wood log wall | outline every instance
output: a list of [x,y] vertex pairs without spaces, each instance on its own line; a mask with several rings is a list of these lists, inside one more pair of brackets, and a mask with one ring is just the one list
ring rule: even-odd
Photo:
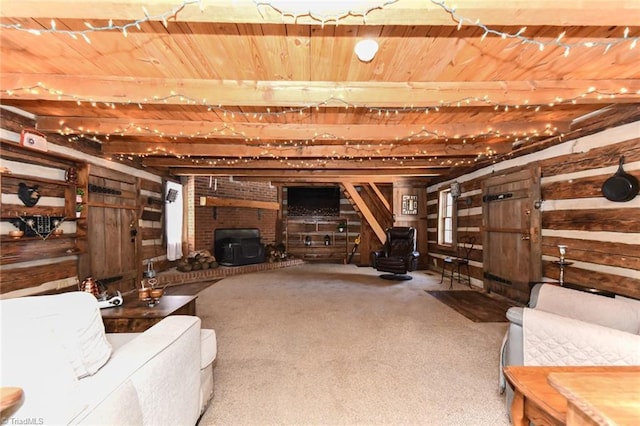
[[[617,171],[620,156],[625,156],[625,172],[640,177],[640,122],[634,122],[587,136],[473,172],[455,179],[461,183],[462,193],[457,202],[458,213],[457,224],[458,235],[475,235],[477,241],[482,241],[481,234],[482,215],[481,182],[495,171],[510,171],[535,163],[541,166],[542,202],[542,260],[544,280],[557,281],[559,277],[559,268],[551,262],[558,259],[558,244],[568,245],[566,259],[572,263],[565,271],[565,281],[640,299],[640,195],[629,202],[612,202],[603,197],[600,186]],[[442,258],[453,253],[437,244],[438,191],[451,185],[449,181],[428,187],[428,207],[429,267],[440,272],[442,266]],[[471,271],[473,284],[482,287],[483,283],[482,247],[477,245],[471,255]]]
[[[339,213],[338,217],[347,221],[347,255],[345,261],[348,261],[350,254],[354,247],[356,239],[361,233],[363,220],[360,214],[354,208],[354,207],[343,191],[341,191],[339,207]],[[286,242],[286,223],[288,216],[288,192],[286,187],[282,187],[281,190],[282,207],[280,225],[282,232],[279,241]],[[361,246],[357,246],[351,260],[352,264],[360,264],[361,260],[361,253],[365,253],[361,250]]]
[[[102,252],[120,253],[122,244],[130,244],[129,221],[120,225],[121,234],[109,236],[105,228],[91,230],[88,223],[115,223],[123,217],[131,217],[139,227],[135,243],[140,248],[136,250],[135,267],[131,270],[128,287],[135,282],[149,260],[159,261],[161,268],[165,251],[164,247],[153,248],[162,238],[161,203],[151,207],[148,202],[149,198],[162,199],[162,177],[122,163],[101,158],[95,147],[70,143],[58,135],[48,135],[48,152],[30,151],[19,147],[20,130],[34,126],[31,118],[4,111],[0,121],[0,139],[4,145],[0,157],[2,167],[6,167],[12,173],[1,175],[2,194],[0,231],[2,247],[0,259],[0,298],[14,297],[74,289],[84,276],[95,273],[92,269],[100,260],[92,262],[91,235],[104,235]],[[30,215],[52,215],[65,217],[61,227],[64,234],[47,238],[31,237],[12,240],[6,234],[15,229],[10,220],[18,210],[25,211]],[[105,187],[115,187],[122,192],[117,198],[105,193],[84,194],[87,207],[83,210],[84,219],[74,220],[76,188],[65,181],[65,170],[73,166],[82,169],[84,181],[77,185],[92,184]],[[43,194],[36,206],[26,209],[16,195],[17,184],[13,174],[29,185],[39,184]],[[129,214],[116,218],[85,217],[96,212],[100,210],[126,210]],[[152,219],[136,218],[146,211],[155,212]],[[25,181],[24,176],[32,177]]]
[[138,178],[138,185],[139,189],[138,202],[140,213],[137,232],[141,234],[138,239],[139,243],[138,249],[141,254],[141,264],[145,268],[152,266],[155,271],[162,271],[168,269],[171,265],[167,258],[166,254],[164,234],[164,220],[163,211],[164,200],[162,183],[142,178]]
[[[3,145],[0,165],[12,173],[2,174],[2,194],[0,230],[2,247],[0,259],[0,272],[2,276],[0,290],[2,296],[16,296],[57,289],[77,285],[78,259],[84,251],[82,225],[74,220],[64,220],[59,228],[64,232],[61,236],[44,235],[40,236],[24,236],[19,239],[12,239],[6,235],[13,230],[17,230],[13,223],[19,224],[28,217],[43,216],[67,217],[75,215],[75,207],[71,213],[65,208],[67,192],[75,194],[76,188],[67,184],[64,179],[66,168],[76,164],[71,162],[46,156],[39,153],[22,153],[18,150],[11,150],[11,145]],[[17,196],[17,187],[21,182],[30,187],[38,185],[41,198],[35,206],[27,208]]]

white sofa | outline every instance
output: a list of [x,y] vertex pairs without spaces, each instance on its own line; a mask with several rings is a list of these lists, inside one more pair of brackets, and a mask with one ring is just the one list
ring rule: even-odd
[[506,391],[507,413],[511,404],[513,391],[506,381],[503,372],[504,367],[510,365],[640,365],[640,301],[622,298],[612,298],[549,284],[537,284],[532,290],[528,307],[512,307],[506,312],[510,323],[502,345],[500,356],[500,391]]
[[214,330],[201,330],[199,318],[194,316],[169,316],[143,333],[109,334],[105,333],[96,298],[82,291],[56,295],[25,297],[0,301],[0,314],[2,321],[0,386],[20,386],[24,391],[24,401],[6,414],[10,418],[2,420],[10,424],[48,424],[163,425],[194,425],[206,407],[213,393],[213,380],[212,365],[216,355],[216,341]]

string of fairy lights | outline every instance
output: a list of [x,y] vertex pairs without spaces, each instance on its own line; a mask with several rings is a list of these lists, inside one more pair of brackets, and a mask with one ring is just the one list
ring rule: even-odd
[[[69,100],[82,104],[112,108],[125,105],[136,105],[142,110],[145,103],[181,103],[187,105],[199,105],[228,119],[262,120],[292,114],[306,115],[327,107],[341,107],[366,111],[371,117],[383,119],[397,114],[438,112],[442,109],[480,104],[491,106],[496,110],[524,109],[538,111],[543,108],[566,104],[574,104],[586,97],[613,98],[629,93],[625,87],[615,90],[603,90],[592,87],[570,98],[555,98],[544,103],[530,103],[526,100],[519,103],[494,102],[488,96],[476,97],[464,97],[454,101],[441,101],[438,105],[418,107],[411,105],[400,107],[379,107],[353,103],[332,96],[321,102],[304,106],[283,108],[275,111],[247,112],[232,109],[171,90],[168,94],[141,99],[131,99],[120,102],[101,102],[84,95],[65,93],[61,90],[47,87],[39,82],[33,85],[0,90],[10,96],[18,96],[22,93],[37,93],[44,89],[59,100]],[[549,46],[560,48],[566,58],[572,49],[602,47],[604,54],[618,44],[629,43],[630,50],[636,47],[640,36],[631,36],[628,26],[619,37],[575,42],[567,42],[565,30],[555,38],[540,40],[525,36],[526,26],[514,33],[500,31],[458,13],[456,8],[446,5],[444,1],[428,0],[449,15],[457,24],[458,31],[464,25],[479,28],[482,32],[481,41],[490,36],[517,40],[523,45],[533,45],[542,50]],[[55,20],[50,20],[50,27],[27,28],[19,24],[0,23],[0,28],[25,32],[35,35],[52,34],[62,34],[91,43],[91,33],[107,31],[120,31],[125,38],[134,30],[143,31],[142,24],[160,21],[166,27],[187,7],[195,5],[204,13],[205,7],[203,0],[184,0],[165,12],[151,14],[142,6],[143,17],[123,24],[115,24],[111,18],[106,25],[96,25],[86,21],[84,30],[73,30],[58,28]],[[346,9],[324,13],[313,10],[307,5],[276,0],[252,0],[260,15],[264,18],[263,10],[268,8],[281,15],[283,23],[289,19],[296,23],[304,16],[323,25],[330,24],[338,25],[343,21],[354,17],[359,18],[366,24],[369,15],[399,1],[391,0],[363,3],[368,6],[360,10]],[[517,142],[541,135],[557,136],[557,129],[547,128],[540,130],[534,130],[517,135],[506,135],[490,129],[478,134],[458,135],[448,135],[424,128],[418,132],[395,137],[393,141],[378,143],[379,147],[420,139],[448,140],[452,138],[474,141],[481,138],[501,137],[512,138]],[[205,133],[197,133],[185,136],[189,138],[205,138],[226,135],[243,138],[247,141],[256,141],[235,130],[232,125],[225,123]],[[332,135],[315,135],[304,140],[265,144],[270,150],[307,145],[323,139],[342,140]],[[132,129],[152,135],[177,139],[177,135],[166,135],[157,129],[132,123],[125,128],[114,131],[114,135],[125,135]],[[66,128],[59,133],[76,138],[95,133],[89,137],[99,142],[97,133],[86,129]],[[478,155],[483,158],[495,154],[487,147],[487,151]],[[264,156],[279,157],[272,151],[264,151]],[[410,161],[412,157],[401,157],[400,161]],[[159,149],[148,154],[161,154],[163,150]],[[297,164],[312,164],[302,160]],[[241,161],[251,161],[246,158]]]
[[[199,101],[186,95],[173,92],[165,96],[154,96],[153,101],[157,103],[167,103],[175,99],[187,105],[205,105],[209,111],[216,111],[232,118],[237,114],[262,121],[265,116],[278,116],[286,114],[305,114],[338,103],[346,108],[357,109],[361,108],[370,113],[372,117],[386,117],[403,113],[415,112],[427,114],[431,111],[439,112],[445,108],[457,108],[480,102],[497,110],[509,111],[509,109],[529,109],[537,112],[544,108],[565,104],[575,104],[581,99],[591,96],[600,99],[607,98],[612,99],[630,92],[625,87],[615,91],[604,91],[591,87],[571,98],[556,98],[545,103],[529,103],[525,100],[522,104],[493,102],[488,96],[478,97],[467,97],[449,102],[440,102],[439,106],[419,107],[411,106],[396,108],[371,107],[348,102],[333,97],[313,105],[284,110],[248,113],[230,110],[220,105],[210,105],[204,100]],[[542,135],[551,136],[557,134],[557,129],[546,126],[543,130],[535,129],[517,134],[506,134],[490,128],[477,134],[449,135],[422,127],[420,131],[395,137],[392,141],[385,141],[364,146],[391,147],[398,143],[417,141],[428,139],[449,141],[451,139],[461,140],[463,144],[493,137],[501,137],[514,142],[525,142]],[[103,136],[107,142],[112,135],[120,136],[145,133],[152,136],[177,140],[181,138],[197,139],[225,136],[243,139],[247,142],[257,142],[259,138],[247,137],[245,133],[236,131],[232,125],[226,122],[205,132],[176,135],[168,135],[158,129],[134,123],[130,123]],[[17,96],[22,92],[35,93],[41,90],[46,90],[61,100],[65,99],[74,101],[81,105],[85,103],[97,108],[101,104],[109,108],[125,105],[136,105],[140,108],[150,99],[138,100],[129,100],[121,103],[109,102],[100,102],[78,95],[64,93],[59,90],[46,87],[42,82],[32,86],[0,90],[8,95]],[[269,156],[279,158],[274,152],[280,149],[307,145],[324,140],[340,140],[349,145],[350,141],[335,135],[325,133],[302,140],[290,140],[277,143],[271,142],[262,144],[271,151],[264,151],[260,157]],[[89,129],[64,127],[59,130],[59,135],[70,136],[70,140],[87,137],[100,143],[99,132]],[[160,147],[145,154],[139,154],[140,157],[155,155],[170,155],[181,157],[176,153],[168,152],[164,147]],[[495,153],[489,147],[486,152],[481,153],[475,158],[491,158]],[[425,150],[414,154],[421,157],[429,153]],[[123,155],[116,157],[122,160],[131,158],[130,156]],[[402,157],[402,160],[409,161],[411,157]],[[328,156],[333,160],[340,156]]]
[[[455,7],[449,6],[444,1],[427,0],[432,4],[449,14],[460,30],[463,25],[472,26],[482,30],[481,41],[490,35],[506,39],[514,39],[525,45],[534,45],[543,50],[548,46],[554,46],[562,48],[564,56],[568,56],[572,48],[579,47],[591,48],[596,47],[604,47],[604,53],[608,52],[612,47],[622,43],[629,43],[629,48],[633,50],[637,46],[640,36],[631,36],[629,27],[625,27],[620,37],[608,38],[604,40],[592,40],[573,42],[565,42],[566,31],[562,31],[556,38],[545,40],[540,40],[525,36],[527,27],[521,27],[517,32],[513,33],[497,30],[481,23],[479,19],[474,19],[460,15]],[[34,35],[51,34],[62,34],[91,43],[90,34],[105,31],[120,31],[125,38],[134,28],[142,32],[142,24],[160,20],[166,28],[171,20],[177,20],[178,14],[188,6],[197,5],[203,14],[205,10],[204,0],[184,0],[169,10],[155,14],[150,14],[145,6],[141,7],[144,17],[122,24],[114,24],[113,19],[109,19],[107,25],[95,25],[89,22],[85,22],[86,29],[80,30],[58,29],[55,19],[50,19],[50,28],[26,28],[19,24],[0,23],[0,28],[10,30],[23,31]],[[328,14],[316,11],[310,6],[302,2],[283,2],[276,0],[252,0],[263,19],[265,15],[259,10],[263,7],[269,7],[282,16],[283,22],[290,17],[295,24],[301,17],[307,17],[323,25],[330,24],[338,25],[343,20],[354,17],[360,17],[365,25],[368,15],[375,11],[381,10],[388,6],[401,0],[389,0],[377,2],[366,2],[370,6],[361,10],[341,8],[332,4],[331,9],[338,10]],[[294,8],[297,4],[297,10],[293,11],[284,8]],[[281,2],[285,6],[278,6]]]
[[[481,41],[490,35],[506,39],[516,39],[524,45],[535,45],[542,51],[548,46],[554,46],[562,48],[565,56],[569,55],[571,49],[575,47],[604,47],[605,53],[614,46],[623,43],[629,43],[629,48],[633,50],[637,46],[640,36],[631,36],[629,27],[624,28],[622,36],[605,40],[593,40],[573,42],[565,42],[566,31],[562,31],[556,38],[545,40],[539,40],[525,36],[526,27],[522,27],[515,34],[494,29],[482,23],[477,19],[468,18],[458,13],[456,7],[448,6],[444,1],[430,0],[428,1],[443,10],[457,23],[457,28],[461,29],[463,25],[477,27],[483,31]],[[89,22],[85,22],[86,29],[80,30],[59,29],[54,18],[50,22],[50,28],[26,28],[19,24],[0,23],[0,28],[27,32],[34,35],[51,34],[64,34],[76,39],[81,38],[88,43],[92,43],[89,34],[104,31],[120,31],[126,38],[133,29],[142,30],[142,24],[154,21],[161,21],[166,28],[171,20],[176,20],[179,13],[188,6],[197,5],[203,14],[205,10],[204,0],[181,0],[183,1],[169,10],[151,15],[143,5],[142,10],[144,17],[124,24],[115,24],[110,18],[107,25],[95,25]],[[365,25],[368,15],[375,11],[383,9],[387,6],[398,2],[400,0],[389,0],[377,2],[368,2],[369,7],[360,10],[346,9],[338,9],[330,14],[324,14],[301,2],[296,11],[286,10],[278,0],[252,0],[261,16],[265,17],[260,11],[260,7],[269,7],[282,16],[283,22],[289,17],[296,23],[301,17],[307,17],[322,24],[338,24],[347,18],[360,17]],[[294,7],[297,3],[283,2],[284,5],[290,8]],[[337,7],[331,4],[332,10]]]
[[[441,100],[438,105],[417,107],[413,105],[398,107],[380,107],[354,103],[332,96],[320,102],[304,106],[283,108],[283,111],[272,111],[270,107],[260,112],[247,112],[230,109],[219,104],[211,104],[205,99],[198,99],[186,94],[173,91],[165,95],[157,95],[150,98],[134,99],[118,102],[97,101],[89,96],[67,93],[59,89],[47,87],[44,83],[38,82],[32,85],[6,89],[0,89],[0,93],[18,97],[23,93],[36,95],[43,91],[47,92],[58,100],[66,100],[75,102],[79,105],[86,104],[96,107],[101,106],[114,109],[119,106],[127,106],[134,105],[141,109],[149,102],[156,104],[166,104],[178,102],[185,105],[198,105],[206,108],[208,112],[216,112],[227,118],[233,119],[237,116],[262,121],[269,117],[280,117],[292,114],[304,115],[328,107],[339,107],[347,109],[362,109],[371,114],[371,118],[385,118],[402,113],[415,113],[428,114],[446,108],[462,107],[480,104],[493,107],[494,110],[501,110],[507,112],[512,109],[525,109],[537,112],[544,108],[550,108],[560,105],[576,104],[581,100],[591,97],[599,100],[606,99],[612,99],[629,94],[629,89],[622,87],[616,90],[603,90],[592,86],[581,92],[571,97],[555,97],[545,102],[531,103],[526,99],[518,103],[494,102],[488,95],[472,97],[468,96],[451,101]],[[225,125],[218,130],[224,131],[230,128]],[[640,94],[640,89],[635,93]]]

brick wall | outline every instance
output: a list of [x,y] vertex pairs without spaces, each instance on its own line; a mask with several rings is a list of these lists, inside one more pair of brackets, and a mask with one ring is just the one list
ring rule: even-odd
[[262,182],[233,181],[229,178],[210,179],[209,177],[195,177],[189,179],[189,185],[192,189],[193,197],[193,230],[189,231],[189,251],[207,249],[212,250],[214,230],[220,228],[259,228],[261,233],[262,242],[266,244],[277,242],[276,233],[277,211],[271,210],[248,208],[216,207],[214,216],[214,207],[198,205],[200,197],[204,196],[274,202],[278,201],[277,188]]

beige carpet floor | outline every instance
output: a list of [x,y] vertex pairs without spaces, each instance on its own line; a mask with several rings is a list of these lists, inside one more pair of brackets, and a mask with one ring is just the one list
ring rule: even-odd
[[503,399],[498,392],[499,347],[507,325],[503,323],[474,323],[429,295],[424,290],[444,290],[449,285],[440,285],[437,274],[413,271],[411,281],[391,282],[379,278],[376,270],[350,265],[311,264],[226,278],[198,293],[197,310],[204,327],[215,328],[218,338],[218,355],[215,370],[215,396],[198,424],[206,425],[509,425]]

